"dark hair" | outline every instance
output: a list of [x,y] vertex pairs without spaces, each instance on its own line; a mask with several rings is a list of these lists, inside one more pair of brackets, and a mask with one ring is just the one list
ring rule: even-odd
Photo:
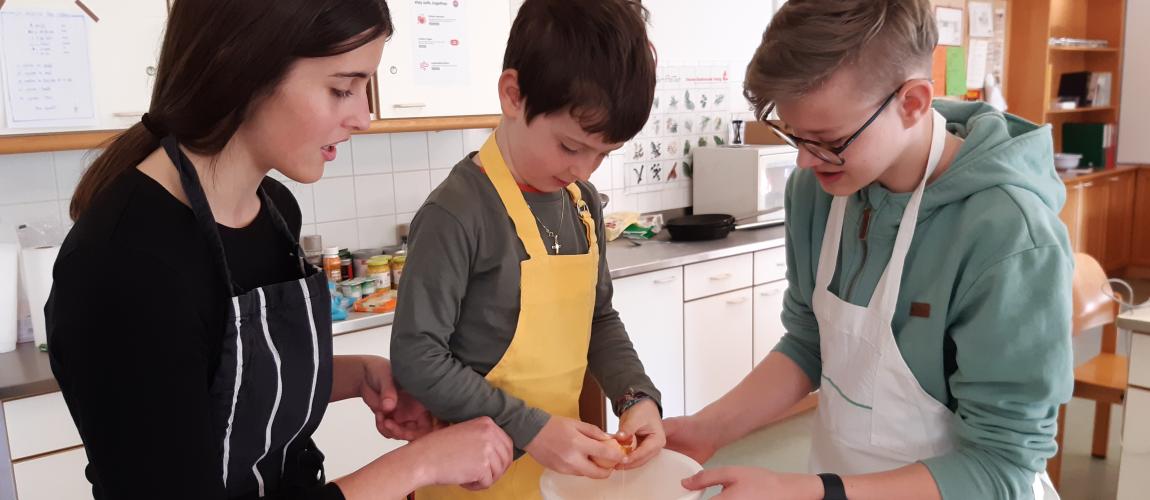
[[602,133],[609,143],[628,141],[643,128],[650,114],[656,80],[656,60],[646,29],[647,10],[636,0],[527,0],[521,7],[511,29],[504,58],[504,69],[517,69],[521,95],[524,100],[528,124],[535,116],[568,110],[587,133]]
[[761,43],[747,69],[743,92],[759,114],[774,101],[797,98],[820,87],[841,68],[850,67],[861,69],[863,76],[856,89],[865,95],[883,96],[914,75],[931,75],[932,54],[939,36],[930,0],[789,0],[775,15],[764,34]]
[[[270,2],[243,0],[178,0],[173,3],[162,46],[148,117],[149,126],[176,137],[183,146],[199,154],[210,155],[218,153],[229,141],[244,120],[252,104],[273,91],[297,59],[331,56],[349,52],[380,37],[389,37],[394,30],[386,0],[277,0]],[[136,166],[158,147],[160,138],[138,122],[111,141],[83,175],[72,198],[70,214],[75,221],[91,205],[100,192],[122,173]]]

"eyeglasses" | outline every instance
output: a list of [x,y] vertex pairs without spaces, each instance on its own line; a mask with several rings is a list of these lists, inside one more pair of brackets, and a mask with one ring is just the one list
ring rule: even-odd
[[771,103],[760,116],[759,120],[763,122],[778,136],[789,145],[796,148],[801,146],[813,155],[823,161],[838,166],[845,164],[845,160],[842,154],[881,114],[903,87],[905,83],[887,97],[870,118],[840,146],[833,146],[822,142],[809,140],[797,137],[785,131],[777,125],[766,119],[775,108],[775,103]]

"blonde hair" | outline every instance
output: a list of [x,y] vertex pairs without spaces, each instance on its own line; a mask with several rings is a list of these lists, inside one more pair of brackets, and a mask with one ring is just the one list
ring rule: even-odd
[[773,101],[797,98],[823,85],[838,69],[851,67],[861,69],[865,78],[858,82],[862,92],[880,94],[889,92],[913,75],[929,76],[933,51],[939,38],[930,0],[789,0],[774,16],[747,70],[743,92],[759,113]]

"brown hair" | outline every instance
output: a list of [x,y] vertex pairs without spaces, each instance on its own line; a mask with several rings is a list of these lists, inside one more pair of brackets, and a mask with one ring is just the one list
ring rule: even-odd
[[[150,127],[174,136],[185,147],[199,154],[212,155],[222,150],[240,126],[253,103],[272,92],[297,59],[331,56],[349,52],[378,38],[391,36],[393,26],[385,0],[277,0],[273,2],[238,0],[179,0],[174,2],[165,33],[148,116]],[[83,175],[72,198],[70,216],[77,220],[104,189],[122,173],[134,168],[159,146],[160,138],[138,122],[111,141]]]
[[537,116],[567,110],[576,118],[587,133],[604,135],[607,142],[616,143],[631,139],[643,128],[649,116],[654,95],[656,70],[655,56],[646,31],[647,10],[637,0],[527,0],[521,7],[511,29],[504,58],[504,69],[517,69],[521,95],[525,100],[527,123]]
[[863,93],[887,94],[904,81],[919,73],[930,74],[933,50],[939,38],[930,0],[789,0],[774,16],[747,70],[743,92],[759,113],[775,100],[797,98],[821,86],[839,69],[847,67],[865,68],[867,82],[860,82]]

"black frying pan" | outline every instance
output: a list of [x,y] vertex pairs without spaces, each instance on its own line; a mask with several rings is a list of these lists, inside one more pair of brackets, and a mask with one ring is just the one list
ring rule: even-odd
[[783,209],[778,207],[737,218],[728,214],[699,214],[680,217],[668,221],[664,226],[669,230],[672,241],[702,241],[726,238],[732,230],[739,229],[748,229],[765,226],[765,223],[751,223],[743,225],[737,225],[738,221],[772,213]]

